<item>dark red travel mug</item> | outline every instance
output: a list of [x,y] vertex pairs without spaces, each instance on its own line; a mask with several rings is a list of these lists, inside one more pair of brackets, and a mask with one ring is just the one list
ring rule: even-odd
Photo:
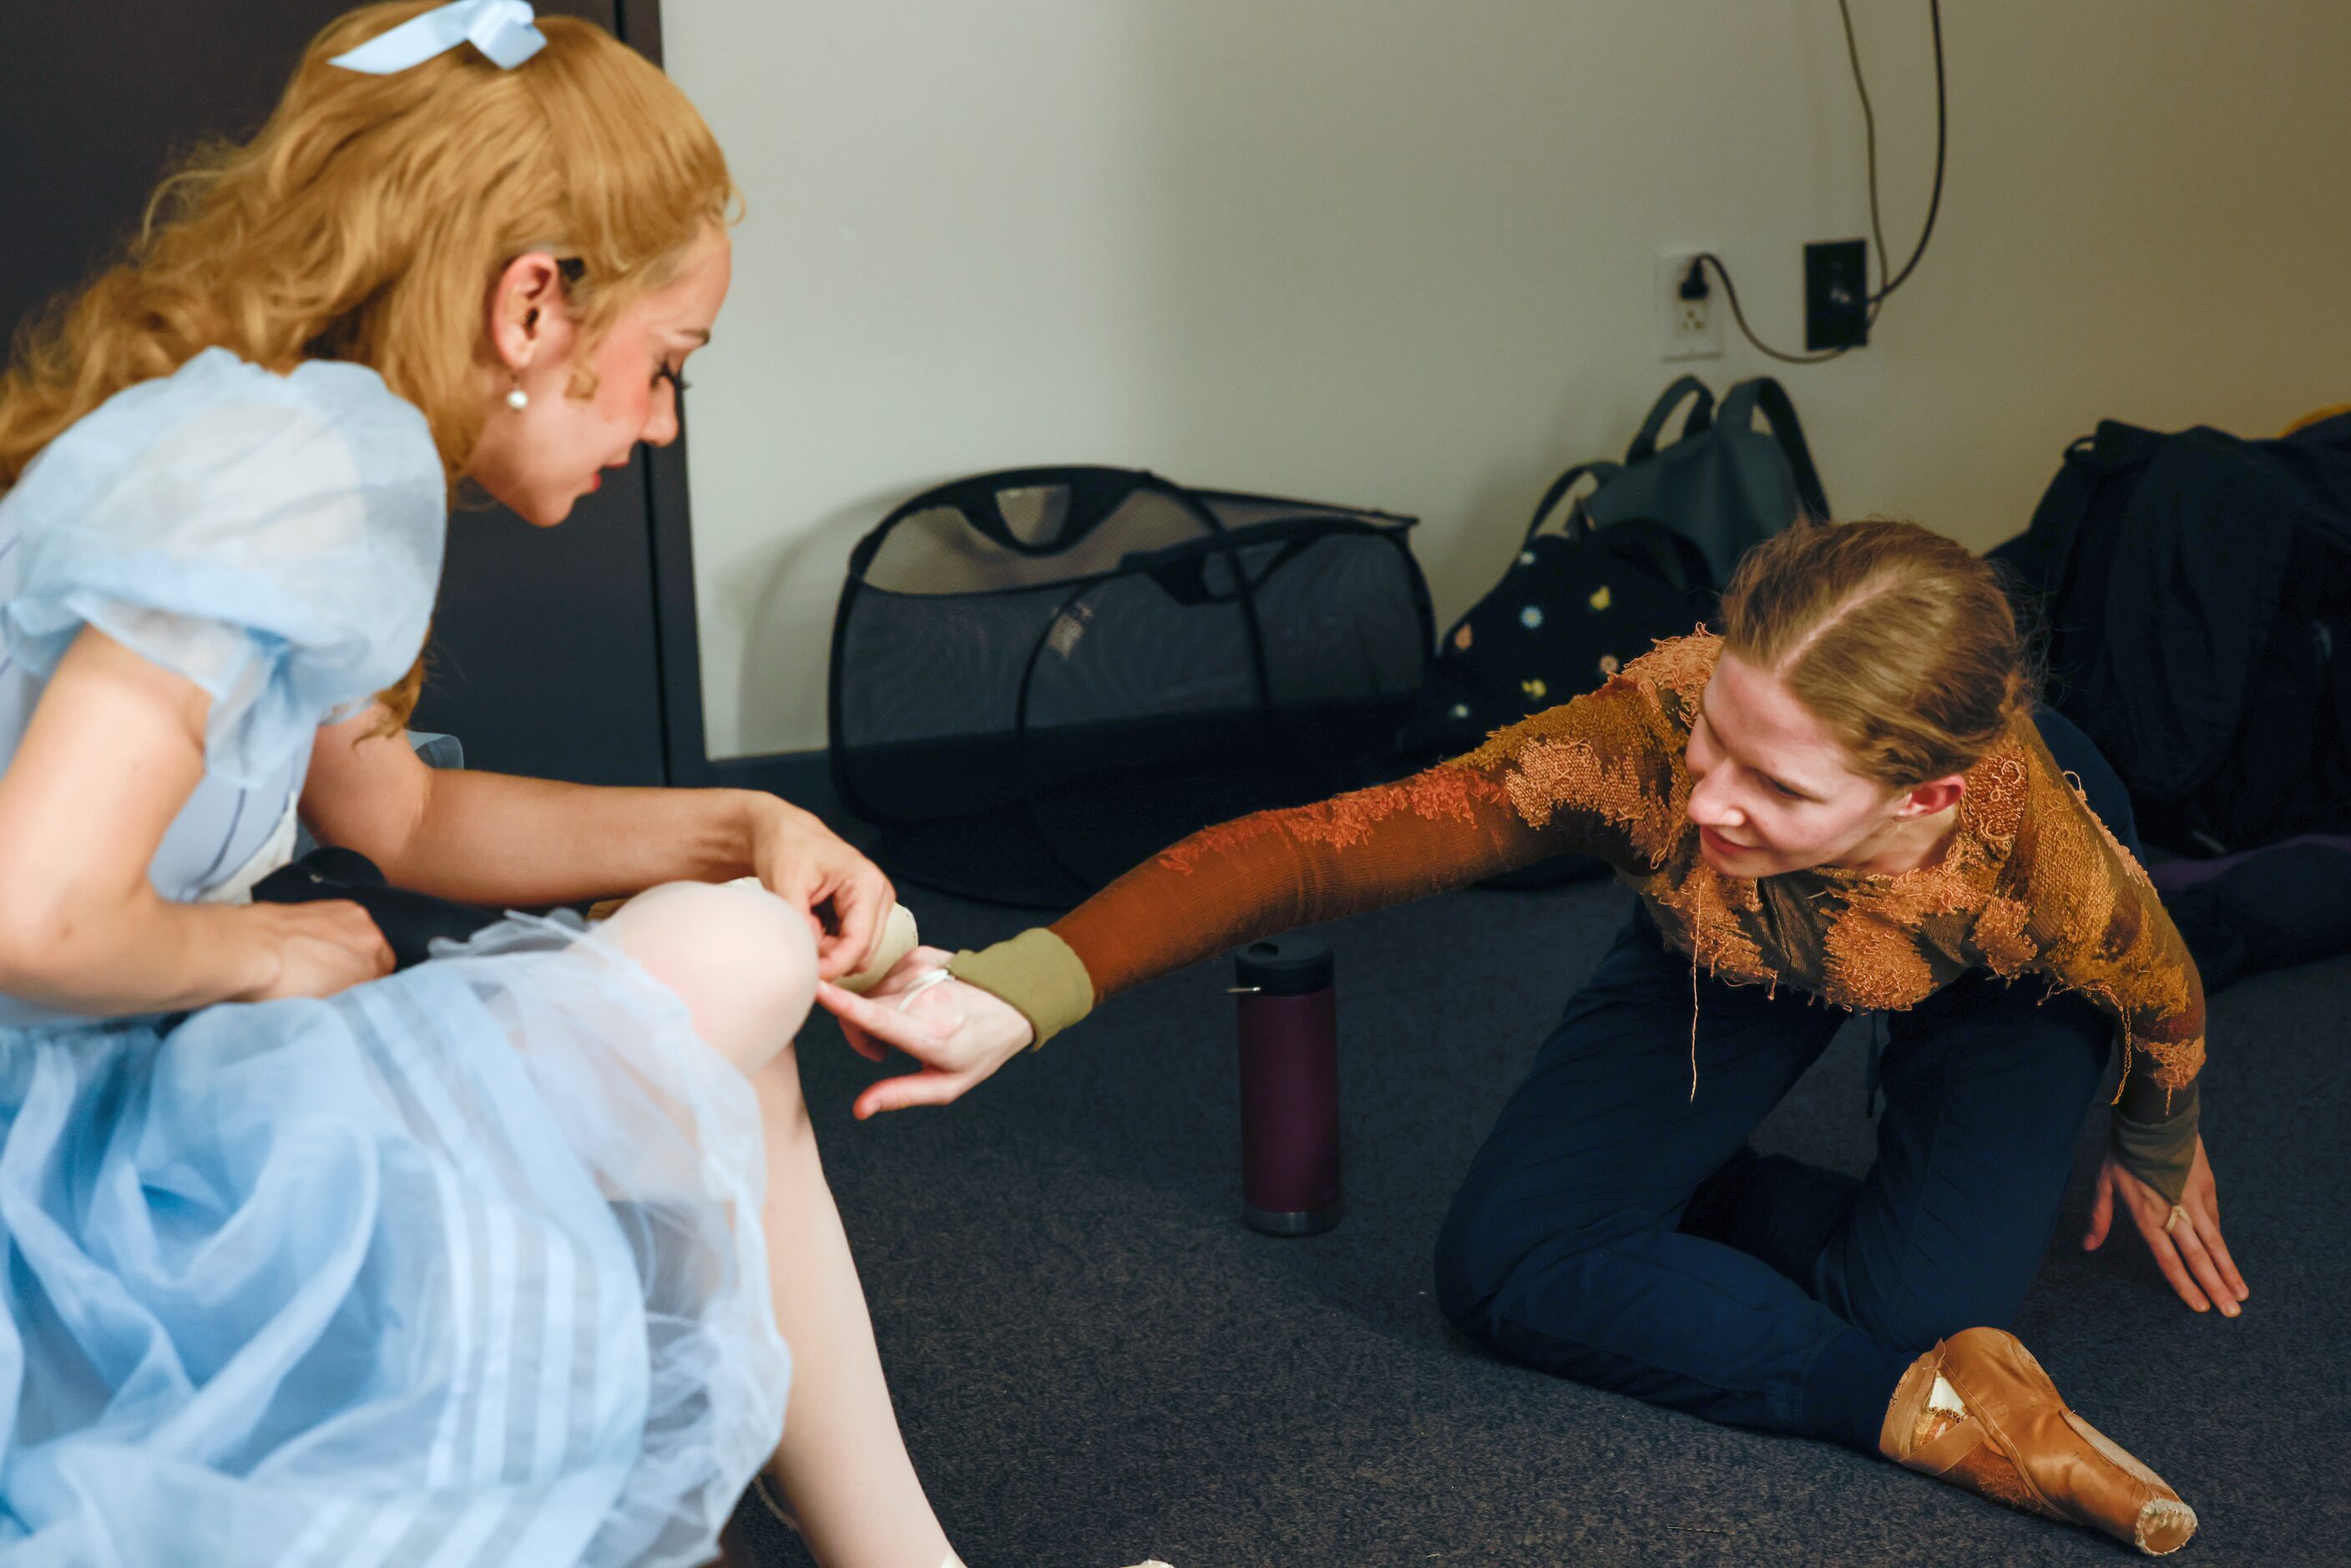
[[1336,1226],[1342,1214],[1333,960],[1328,945],[1311,936],[1291,935],[1242,947],[1236,958],[1244,1211],[1249,1225],[1266,1234],[1294,1237],[1316,1234]]

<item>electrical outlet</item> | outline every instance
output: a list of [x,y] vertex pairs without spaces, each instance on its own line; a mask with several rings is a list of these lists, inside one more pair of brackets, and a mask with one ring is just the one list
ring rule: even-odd
[[1810,243],[1803,247],[1806,311],[1806,346],[1809,350],[1857,348],[1866,345],[1870,325],[1865,241],[1856,240]]
[[[1719,357],[1723,351],[1721,316],[1726,308],[1719,287],[1710,270],[1700,268],[1698,248],[1682,248],[1658,252],[1656,271],[1656,311],[1659,358],[1667,361]],[[1695,268],[1702,293],[1692,298],[1684,294]]]

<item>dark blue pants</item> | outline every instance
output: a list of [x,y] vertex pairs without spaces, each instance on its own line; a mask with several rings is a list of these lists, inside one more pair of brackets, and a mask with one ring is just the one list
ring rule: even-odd
[[[2083,998],[1973,972],[1886,1022],[1876,1159],[1860,1180],[1778,1156],[1756,1157],[1746,1140],[1853,1014],[1790,991],[1697,980],[1698,1092],[1690,1099],[1691,967],[1638,909],[1539,1053],[1457,1194],[1437,1247],[1437,1296],[1455,1325],[1508,1359],[1718,1421],[1837,1440],[1875,1454],[1884,1414],[1902,1371],[1943,1335],[2011,1321],[2052,1235],[2078,1133],[2111,1048],[2112,1023]],[[2139,850],[2123,786],[2084,736],[2060,716],[2043,715],[2042,735],[2118,838]]]

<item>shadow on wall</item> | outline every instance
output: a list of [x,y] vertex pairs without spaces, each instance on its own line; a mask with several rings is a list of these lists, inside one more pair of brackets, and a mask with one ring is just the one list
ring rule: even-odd
[[[903,501],[952,476],[945,475],[909,482],[905,486],[876,491],[837,508],[782,538],[773,549],[771,565],[760,578],[760,586],[739,601],[747,629],[741,653],[739,703],[744,735],[812,735],[824,744],[831,620],[851,551],[858,540]],[[817,673],[811,679],[807,667],[813,653]]]

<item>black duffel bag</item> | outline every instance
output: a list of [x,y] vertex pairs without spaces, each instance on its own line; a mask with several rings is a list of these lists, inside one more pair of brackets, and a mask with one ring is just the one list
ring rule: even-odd
[[1413,519],[1348,507],[1186,487],[1144,471],[1055,466],[987,474],[942,486],[901,505],[855,547],[836,617],[829,691],[830,763],[842,803],[879,831],[874,858],[895,876],[980,899],[1054,908],[1075,903],[1150,853],[1205,825],[1265,807],[1306,802],[1393,773],[1393,735],[1424,681],[1434,632],[1426,585],[1406,543]]
[[2351,832],[2351,415],[2336,415],[2277,439],[2244,439],[2205,426],[2167,434],[2107,420],[2069,448],[2027,531],[1988,553],[2015,571],[2022,611],[2046,627],[2050,701],[2082,727],[2126,782],[2145,841],[2192,857],[2244,851],[2303,832]]

